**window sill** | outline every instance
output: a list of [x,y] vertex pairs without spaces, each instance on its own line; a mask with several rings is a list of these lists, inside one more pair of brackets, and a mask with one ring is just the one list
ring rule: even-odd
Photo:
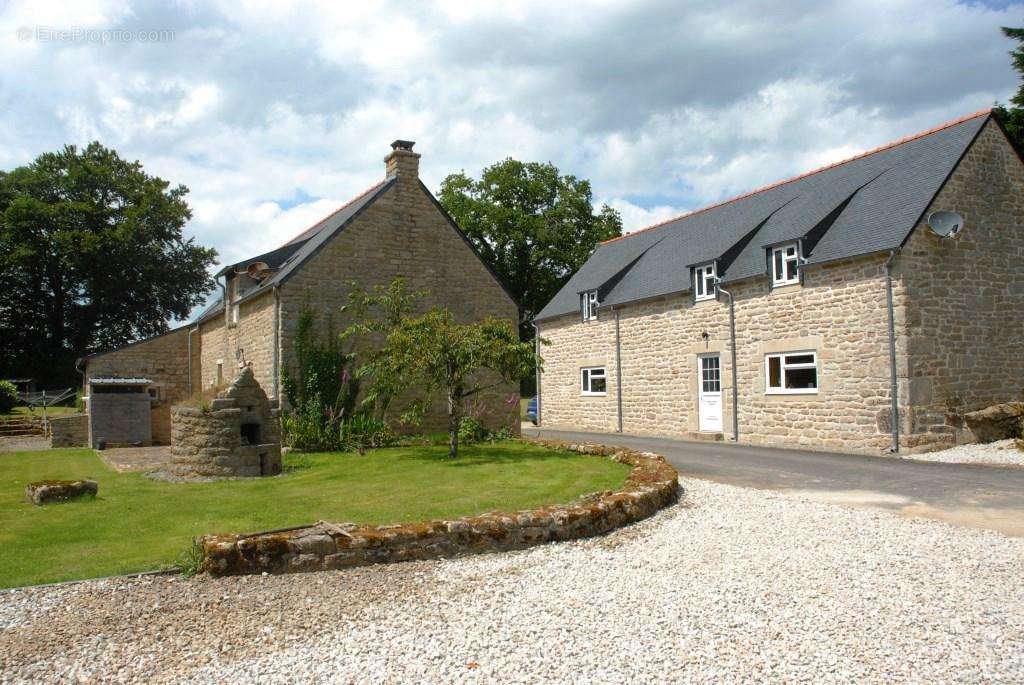
[[766,390],[765,395],[777,396],[796,395],[816,395],[819,393],[819,389],[815,388],[816,389],[797,389],[775,390]]
[[772,284],[772,294],[781,294],[793,291],[798,290],[803,286],[798,280],[794,282],[778,284]]
[[608,396],[606,392],[599,393],[591,392],[581,392],[580,395],[582,397],[603,397]]
[[714,303],[717,303],[717,298],[713,297],[707,297],[699,298],[695,299],[694,304],[695,307],[704,306]]

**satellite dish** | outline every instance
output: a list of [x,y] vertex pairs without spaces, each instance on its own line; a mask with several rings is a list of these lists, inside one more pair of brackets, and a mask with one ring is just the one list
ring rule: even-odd
[[958,234],[962,229],[964,222],[963,216],[958,213],[951,211],[942,210],[931,213],[927,218],[927,222],[932,231],[937,235],[941,237],[952,237]]
[[259,280],[269,269],[269,265],[264,262],[257,261],[249,264],[246,269],[246,272],[249,277],[255,280]]

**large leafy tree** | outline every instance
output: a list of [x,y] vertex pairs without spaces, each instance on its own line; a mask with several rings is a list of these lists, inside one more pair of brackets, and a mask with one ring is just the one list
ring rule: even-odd
[[520,335],[524,341],[532,338],[531,320],[586,260],[599,242],[621,235],[621,219],[617,211],[605,204],[595,214],[592,193],[589,181],[563,174],[551,163],[525,163],[509,158],[483,169],[480,179],[472,179],[463,172],[449,175],[441,184],[440,200],[495,272],[501,277],[521,306]]
[[[998,105],[994,112],[1006,129],[1012,141],[1017,145],[1018,149],[1024,149],[1024,83],[1010,100],[1011,106]],[[1008,38],[1017,41],[1017,47],[1010,52],[1014,69],[1024,78],[1024,28],[1001,27],[1003,34]]]
[[116,152],[94,141],[82,150],[72,146],[39,156],[31,164],[0,174],[0,375],[29,375],[44,383],[73,383],[75,357],[167,331],[169,318],[185,318],[214,286],[207,269],[215,260],[216,252],[184,238],[181,230],[191,215],[184,198],[189,190],[145,173],[140,163],[121,159]]

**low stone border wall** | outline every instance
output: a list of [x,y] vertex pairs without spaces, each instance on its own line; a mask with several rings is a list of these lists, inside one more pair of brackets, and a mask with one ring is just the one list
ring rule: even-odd
[[508,513],[494,512],[459,519],[384,526],[319,523],[310,526],[238,536],[211,535],[200,538],[203,571],[216,576],[261,573],[284,573],[346,568],[379,563],[431,559],[481,553],[516,550],[553,541],[563,541],[599,535],[643,519],[677,501],[679,495],[678,472],[659,455],[597,445],[536,441],[547,447],[607,457],[633,467],[621,491],[593,493],[574,503]]
[[62,447],[88,447],[89,437],[88,415],[84,414],[75,414],[49,418],[51,447],[55,448]]

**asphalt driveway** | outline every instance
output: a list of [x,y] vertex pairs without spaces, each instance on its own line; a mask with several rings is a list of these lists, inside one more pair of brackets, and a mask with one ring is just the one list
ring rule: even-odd
[[623,434],[573,432],[523,427],[523,437],[595,442],[652,451],[664,455],[680,472],[682,476],[759,489],[794,493],[819,501],[892,510],[905,515],[937,519],[958,525],[992,529],[1011,536],[1024,537],[1024,468],[937,463],[887,457],[881,457],[632,436]]

